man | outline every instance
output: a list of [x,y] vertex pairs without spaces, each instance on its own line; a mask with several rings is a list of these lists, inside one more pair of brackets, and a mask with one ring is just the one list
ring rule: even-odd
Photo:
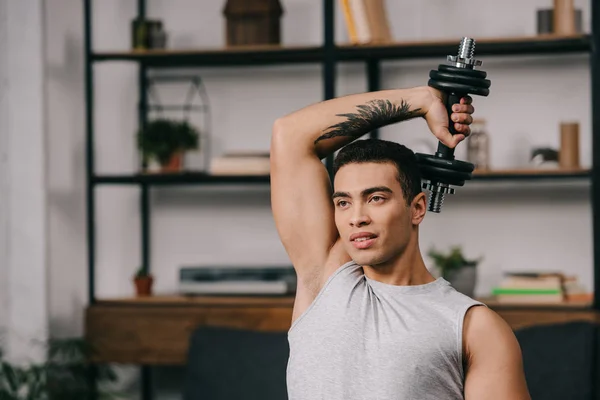
[[[440,92],[427,86],[356,94],[317,103],[280,118],[274,123],[271,146],[272,209],[279,235],[297,273],[298,281],[292,324],[288,334],[290,353],[287,371],[289,400],[408,399],[529,400],[519,345],[510,327],[494,311],[453,289],[448,282],[429,274],[419,248],[419,226],[426,214],[426,198],[420,187],[420,178],[413,152],[400,144],[381,140],[355,140],[376,128],[414,118],[424,118],[431,132],[451,149],[468,136],[474,108],[468,95],[455,105],[451,117],[458,134],[452,136],[448,130],[448,115]],[[340,149],[334,164],[335,177],[332,190],[322,158]]]

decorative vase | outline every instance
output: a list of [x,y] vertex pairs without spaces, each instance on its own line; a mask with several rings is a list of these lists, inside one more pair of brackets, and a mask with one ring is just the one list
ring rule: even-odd
[[144,277],[138,277],[134,279],[135,289],[136,287],[136,293],[138,297],[142,297],[151,296],[152,294],[153,277],[149,276]]
[[457,270],[448,272],[444,278],[459,292],[473,299],[477,280],[477,270],[476,266],[465,266]]
[[555,34],[568,36],[569,35],[573,35],[577,33],[574,0],[554,0],[553,17],[553,30]]
[[176,173],[182,171],[183,159],[183,152],[179,151],[172,155],[167,163],[161,166],[161,172],[166,173]]

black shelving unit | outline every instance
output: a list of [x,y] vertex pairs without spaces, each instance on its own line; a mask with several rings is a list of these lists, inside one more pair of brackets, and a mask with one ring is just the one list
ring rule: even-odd
[[[184,172],[179,174],[147,174],[125,175],[102,175],[92,177],[92,182],[97,185],[105,184],[118,185],[142,185],[153,186],[176,185],[229,185],[233,184],[246,185],[258,184],[262,185],[271,183],[269,175],[229,175],[225,176],[213,175],[197,172]],[[540,173],[533,171],[500,171],[489,173],[474,174],[471,181],[529,181],[590,179],[592,171],[583,169],[563,173],[551,171],[546,173]]]
[[[95,188],[101,185],[136,185],[140,187],[141,239],[141,265],[150,271],[150,232],[151,212],[149,197],[151,187],[169,185],[208,185],[269,184],[269,176],[212,176],[202,173],[185,173],[173,175],[144,174],[124,175],[99,175],[95,172],[94,155],[95,151],[94,104],[94,64],[111,62],[138,63],[139,107],[139,126],[146,124],[149,108],[146,88],[149,81],[149,70],[191,67],[232,67],[293,64],[320,64],[322,68],[323,100],[335,98],[336,64],[344,62],[360,62],[366,65],[367,90],[372,91],[380,88],[381,61],[432,58],[443,60],[449,54],[455,54],[459,38],[447,41],[412,42],[381,45],[336,45],[334,38],[335,0],[323,0],[323,43],[319,46],[292,47],[262,46],[234,49],[129,51],[117,52],[95,52],[92,46],[93,29],[92,22],[92,0],[84,0],[86,142],[88,269],[89,273],[88,292],[90,305],[95,304],[96,217]],[[589,54],[592,92],[591,99],[593,164],[591,169],[569,173],[518,173],[512,172],[475,175],[473,180],[492,181],[508,181],[562,179],[589,179],[592,186],[593,243],[594,295],[593,308],[600,311],[600,3],[591,0],[591,34],[564,38],[546,36],[522,38],[490,39],[477,39],[477,57],[535,55],[551,55],[575,53]],[[142,366],[142,399],[152,399],[152,386],[149,366]],[[146,14],[146,0],[137,0],[137,17],[144,18]],[[326,162],[331,173],[332,156]],[[376,138],[379,132],[375,131],[371,135]]]
[[[193,50],[129,52],[108,52],[91,54],[91,62],[125,61],[142,63],[149,67],[156,68],[206,67],[249,66],[264,65],[320,63],[327,59],[328,45],[320,46],[287,48],[260,46],[253,48],[193,51]],[[334,60],[343,62],[352,61],[364,62],[370,59],[374,61],[425,58],[443,58],[447,55],[457,53],[457,40],[450,43],[438,42],[413,42],[379,45],[358,45],[332,46]],[[524,55],[537,55],[577,53],[585,53],[591,50],[592,37],[587,35],[569,38],[508,38],[502,41],[477,40],[477,56]]]

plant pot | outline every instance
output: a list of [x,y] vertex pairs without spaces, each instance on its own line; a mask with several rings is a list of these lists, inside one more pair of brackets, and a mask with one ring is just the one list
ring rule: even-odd
[[445,279],[459,292],[473,299],[477,280],[477,268],[474,266],[466,266],[454,271],[450,271],[446,274]]
[[183,161],[183,152],[179,151],[173,154],[170,158],[169,161],[161,166],[161,172],[166,173],[176,173],[182,171]]
[[138,297],[150,296],[152,293],[153,277],[147,276],[149,277],[139,277],[134,279],[135,289],[136,287],[136,293]]

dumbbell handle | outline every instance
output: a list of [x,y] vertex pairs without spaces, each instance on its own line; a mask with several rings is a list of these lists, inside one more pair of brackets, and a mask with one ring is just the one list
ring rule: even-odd
[[[451,118],[452,110],[453,105],[460,103],[460,99],[465,96],[452,92],[447,94],[445,102],[448,118],[448,128],[451,134],[454,135],[458,133],[454,126],[454,122]],[[436,156],[439,157],[451,160],[454,159],[454,149],[449,147],[440,142],[439,141]]]

